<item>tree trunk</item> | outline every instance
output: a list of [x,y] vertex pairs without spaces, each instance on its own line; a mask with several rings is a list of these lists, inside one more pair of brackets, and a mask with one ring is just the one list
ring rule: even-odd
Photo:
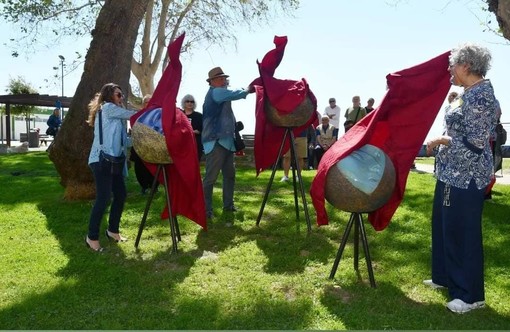
[[140,24],[150,0],[126,0],[120,1],[106,0],[97,18],[90,47],[87,53],[82,76],[65,119],[56,137],[49,153],[50,160],[52,160],[61,178],[61,184],[65,189],[64,198],[69,200],[90,199],[95,197],[95,189],[93,177],[88,164],[88,158],[93,138],[93,128],[86,123],[88,116],[88,103],[105,83],[113,82],[119,84],[126,94],[128,90],[132,55]]
[[500,0],[487,0],[489,11],[493,12],[496,16],[499,26],[503,35],[505,39],[510,40],[510,1],[506,0],[498,1]]
[[[154,3],[149,3],[145,17],[142,39],[140,46],[141,55],[140,62],[138,62],[133,58],[132,60],[131,71],[138,81],[141,93],[141,97],[154,92],[154,77],[161,62],[162,55],[165,50],[165,37],[166,19],[168,15],[168,11],[170,0],[162,0],[158,25],[157,44],[152,45],[151,35],[152,29],[152,22],[154,18]],[[154,45],[157,48],[153,51]],[[154,59],[151,58],[154,54]]]

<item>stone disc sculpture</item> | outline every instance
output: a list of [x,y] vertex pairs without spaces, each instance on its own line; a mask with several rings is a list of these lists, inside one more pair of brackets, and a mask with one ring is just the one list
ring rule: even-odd
[[312,115],[315,109],[311,99],[307,96],[302,103],[297,106],[291,113],[287,114],[283,114],[279,112],[269,103],[268,98],[266,98],[265,107],[265,111],[268,121],[274,125],[280,127],[299,127],[307,123]]
[[163,132],[161,121],[161,107],[147,112],[140,116],[132,127],[131,131],[132,135],[133,146],[136,152],[140,157],[144,161],[156,164],[169,164],[173,162],[168,152],[165,138]]
[[396,176],[395,169],[391,160],[380,148],[367,144],[340,160],[333,166],[329,170],[326,178],[325,197],[327,201],[337,208],[349,212],[356,212],[358,213],[375,211],[386,203],[391,196],[395,187]]

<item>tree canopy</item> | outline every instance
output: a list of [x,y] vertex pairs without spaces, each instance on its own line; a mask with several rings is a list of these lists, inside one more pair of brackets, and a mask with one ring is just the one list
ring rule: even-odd
[[[136,81],[133,89],[139,97],[154,91],[154,78],[164,58],[166,45],[185,30],[187,37],[182,51],[189,52],[203,44],[237,45],[236,32],[241,28],[251,29],[279,17],[292,15],[293,11],[299,7],[299,0],[152,0],[149,4],[140,28],[131,63],[131,69]],[[22,38],[12,41],[13,56],[18,56],[21,49],[32,50],[34,45],[44,43],[53,45],[58,44],[63,36],[86,36],[92,33],[99,11],[109,1],[89,0],[24,0],[18,1],[0,0],[0,13],[6,20],[19,26]],[[77,57],[81,60],[81,50],[77,50]]]
[[[9,93],[14,95],[19,94],[32,94],[37,93],[36,89],[32,87],[30,83],[29,83],[22,77],[15,78],[10,78],[7,90]],[[23,105],[13,105],[11,108],[11,113],[15,115],[21,115],[25,117],[26,121],[27,129],[26,127],[27,133],[30,131],[30,118],[33,113],[34,115],[35,106]]]

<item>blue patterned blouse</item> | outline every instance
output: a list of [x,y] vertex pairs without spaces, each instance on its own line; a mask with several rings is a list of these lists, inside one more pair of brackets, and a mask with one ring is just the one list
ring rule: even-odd
[[473,178],[478,189],[486,187],[490,182],[493,171],[493,159],[489,140],[497,122],[497,103],[492,85],[489,80],[485,80],[467,89],[453,102],[445,114],[446,134],[452,138],[448,146],[440,145],[436,158],[436,176],[438,180],[455,187],[463,189],[467,189]]

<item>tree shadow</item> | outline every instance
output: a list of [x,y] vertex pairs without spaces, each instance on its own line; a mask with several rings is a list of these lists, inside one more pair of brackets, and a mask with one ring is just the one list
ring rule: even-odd
[[[211,223],[208,232],[198,231],[194,223],[179,217],[179,224],[184,240],[177,255],[172,255],[168,221],[158,219],[165,199],[159,195],[152,207],[139,250],[132,248],[145,203],[138,195],[129,195],[122,227],[129,231],[130,241],[122,244],[108,243],[106,253],[93,253],[85,247],[84,239],[91,202],[59,202],[53,194],[49,200],[43,199],[43,189],[35,188],[37,194],[25,197],[28,202],[35,202],[46,219],[48,229],[58,242],[58,247],[48,250],[62,250],[66,265],[55,275],[61,279],[54,288],[31,289],[0,310],[0,326],[6,329],[303,329],[316,328],[318,311],[326,311],[326,315],[338,328],[357,329],[413,329],[419,328],[440,329],[483,329],[487,326],[503,329],[510,327],[510,319],[489,307],[464,315],[451,314],[445,309],[446,293],[429,290],[424,298],[416,299],[423,291],[404,290],[387,281],[385,272],[412,265],[418,271],[428,270],[430,232],[416,232],[415,224],[428,216],[414,205],[416,199],[427,205],[431,204],[431,195],[409,193],[386,231],[376,232],[366,224],[366,228],[378,288],[369,288],[365,265],[360,260],[361,280],[352,268],[352,245],[350,240],[334,281],[329,281],[326,277],[312,281],[322,293],[318,295],[320,305],[314,302],[317,294],[301,294],[290,281],[279,282],[285,274],[311,276],[306,267],[332,263],[349,214],[329,208],[331,223],[328,227],[313,228],[311,234],[307,234],[304,218],[296,222],[293,201],[288,199],[290,189],[282,186],[264,215],[260,228],[254,225],[259,210],[247,210],[240,214],[222,215]],[[208,263],[208,252],[218,253],[251,242],[264,253],[263,271],[270,274],[270,287],[259,285],[256,279],[248,283],[242,278],[252,278],[258,274],[236,275],[235,264],[232,270],[232,278],[203,293],[203,287],[209,287],[208,278],[215,278],[215,263]],[[497,195],[493,207],[487,207],[484,226],[490,236],[509,234],[509,207],[504,205],[504,196]],[[486,265],[507,271],[505,249],[510,241],[503,236],[498,242],[486,249]],[[14,179],[13,188],[31,188],[28,179]],[[240,195],[240,203],[262,199],[251,192]],[[42,183],[58,191],[54,178]],[[127,185],[132,188],[137,185],[132,178]],[[20,201],[8,200],[8,204],[16,204]],[[419,277],[417,287],[424,287]],[[63,215],[64,210],[73,213]],[[254,192],[265,187],[261,185]]]
[[[211,250],[217,253],[244,242],[256,241],[257,247],[263,251],[267,261],[265,268],[266,272],[282,274],[295,273],[301,273],[311,261],[318,261],[323,263],[328,260],[328,255],[324,251],[324,245],[329,246],[328,239],[317,230],[313,223],[315,219],[314,211],[310,203],[310,198],[307,194],[307,205],[309,209],[312,226],[312,231],[308,234],[301,197],[298,202],[299,219],[296,218],[292,183],[273,182],[262,216],[259,227],[255,223],[260,212],[262,200],[269,178],[269,174],[264,173],[255,180],[256,185],[251,185],[253,180],[245,174],[240,176],[241,181],[236,184],[243,189],[236,193],[236,207],[241,208],[239,212],[218,214],[218,208],[215,209],[215,216],[208,225],[208,232],[200,232],[196,242],[198,247],[203,250]],[[221,195],[214,195],[213,206],[222,206]],[[306,194],[308,193],[310,178],[304,181]],[[245,210],[244,207],[256,205],[257,209]],[[251,228],[247,229],[247,222],[252,224]],[[221,176],[217,182],[221,182]]]
[[[335,318],[343,322],[347,330],[390,330],[394,329],[403,330],[413,330],[419,326],[423,329],[437,329],[441,330],[452,329],[456,330],[469,329],[486,329],[490,320],[490,327],[506,329],[509,325],[510,319],[498,313],[489,307],[476,310],[467,314],[461,315],[449,312],[445,306],[447,300],[445,292],[429,289],[429,293],[433,300],[428,299],[412,298],[394,285],[389,283],[383,282],[378,283],[377,289],[370,288],[363,284],[346,282],[341,284],[336,283],[324,286],[320,301]],[[424,284],[417,287],[426,287]],[[401,310],[405,310],[404,316]]]
[[309,325],[313,319],[312,304],[311,299],[295,301],[291,298],[283,296],[270,296],[268,289],[255,295],[255,298],[247,298],[245,303],[240,303],[226,311],[221,310],[223,300],[219,298],[203,297],[197,297],[189,298],[185,301],[181,301],[175,309],[179,314],[181,322],[186,322],[175,326],[175,329],[204,330],[261,330],[280,329],[291,330],[302,329]]
[[[155,305],[154,300],[160,304],[168,303],[172,289],[189,275],[189,270],[196,258],[194,254],[188,252],[181,255],[170,255],[170,245],[166,251],[157,253],[147,259],[140,254],[128,255],[124,252],[135,250],[127,247],[133,245],[134,241],[119,244],[102,240],[106,251],[102,253],[95,253],[85,247],[85,239],[87,219],[78,216],[88,216],[89,206],[82,203],[77,212],[76,222],[63,222],[54,204],[43,202],[37,206],[46,217],[48,229],[58,241],[60,249],[64,252],[68,264],[55,274],[64,281],[49,292],[27,296],[20,302],[0,312],[0,321],[9,324],[1,326],[19,329],[106,329],[147,328],[147,326],[136,326],[136,317],[125,317],[135,312],[132,306],[154,306],[154,311],[168,316],[167,309],[159,308]],[[99,294],[97,284],[104,284]],[[65,298],[66,304],[60,303]],[[182,257],[188,257],[187,261]]]
[[[59,191],[61,187],[58,182],[59,176],[55,169],[48,166],[48,157],[47,153],[40,152],[36,153],[32,152],[30,153],[20,154],[4,156],[0,158],[0,176],[2,179],[2,194],[0,194],[2,204],[7,205],[16,204],[20,204],[20,199],[25,202],[39,202],[43,196],[47,193]],[[9,194],[18,190],[23,190],[27,193],[22,196]]]
[[[256,296],[225,312],[223,298],[213,291],[207,296],[185,293],[181,288],[199,259],[203,257],[205,250],[215,250],[209,245],[209,239],[202,243],[203,248],[188,250],[182,247],[178,254],[171,254],[171,243],[167,237],[157,240],[159,236],[169,233],[169,228],[162,224],[149,226],[143,243],[149,248],[157,241],[159,248],[167,246],[167,250],[156,252],[142,248],[136,251],[132,248],[133,240],[122,244],[102,242],[107,251],[100,253],[94,253],[85,247],[84,237],[76,234],[83,234],[86,223],[79,215],[87,214],[90,206],[83,204],[78,210],[76,220],[62,222],[53,204],[43,202],[37,206],[46,217],[48,229],[58,241],[60,249],[64,252],[67,264],[55,274],[63,280],[57,286],[44,293],[32,292],[14,304],[0,310],[0,325],[7,329],[197,329],[279,328],[297,329],[307,325],[307,321],[313,318],[310,314],[311,300],[290,300],[283,295],[276,300],[274,290],[259,289]],[[183,233],[192,233],[189,229],[197,227],[183,221],[181,225]],[[199,232],[198,239],[213,235],[221,230],[213,228],[213,233]],[[143,308],[144,317],[137,317],[136,307]],[[233,227],[231,234],[240,232]],[[128,207],[126,213],[134,213]],[[125,225],[126,230],[134,225]]]

